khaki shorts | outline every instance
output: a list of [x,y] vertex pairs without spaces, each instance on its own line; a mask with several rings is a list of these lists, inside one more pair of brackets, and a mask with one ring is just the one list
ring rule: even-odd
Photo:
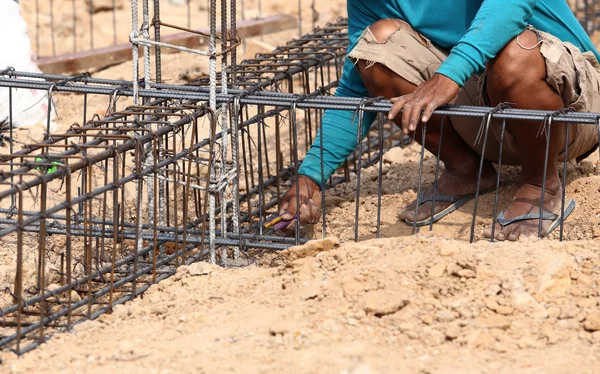
[[[365,60],[368,68],[375,63],[380,63],[411,83],[418,85],[432,78],[435,73],[448,55],[448,51],[439,48],[404,22],[400,21],[399,29],[382,42],[378,42],[368,27],[356,46],[347,56],[353,60]],[[581,112],[600,112],[600,65],[592,52],[581,53],[580,49],[569,43],[564,43],[554,36],[530,28],[538,34],[541,42],[541,53],[546,62],[547,75],[546,82],[562,96],[565,106]],[[599,130],[597,126],[584,124],[572,124],[569,131],[569,139],[568,156],[569,160],[582,158],[593,152],[599,141]],[[481,128],[484,124],[481,118],[471,117],[452,117],[453,128],[472,149],[481,155],[483,148]],[[485,74],[474,75],[464,84],[454,104],[477,106],[489,106],[485,89]],[[500,121],[492,120],[486,145],[485,158],[492,162],[498,163],[502,125]],[[506,127],[504,137],[502,155],[502,163],[506,165],[520,165],[520,154],[516,140]],[[560,160],[564,159],[561,154]]]

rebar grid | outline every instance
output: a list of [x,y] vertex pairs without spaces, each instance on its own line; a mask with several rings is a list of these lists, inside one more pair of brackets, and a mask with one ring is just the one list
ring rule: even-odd
[[[259,175],[262,189],[272,186],[281,178],[288,178],[292,171],[283,168],[274,176],[275,165],[269,158],[265,132],[268,120],[284,122],[283,108],[265,109],[268,103],[257,109],[247,103],[267,95],[286,100],[299,96],[279,92],[306,92],[306,97],[325,94],[336,86],[334,81],[323,88],[308,80],[307,72],[320,77],[339,77],[340,64],[347,41],[340,37],[333,54],[331,45],[320,47],[330,36],[344,31],[345,23],[341,22],[292,42],[271,55],[257,58],[265,67],[244,66],[231,74],[232,85],[245,87],[216,95],[215,85],[176,86],[150,82],[136,91],[135,82],[95,79],[87,75],[69,77],[4,70],[0,84],[10,90],[37,88],[52,94],[65,92],[83,94],[84,127],[76,124],[65,134],[47,134],[42,142],[21,145],[21,150],[0,156],[0,202],[6,218],[0,219],[0,236],[17,253],[15,283],[8,291],[12,300],[2,310],[4,333],[0,346],[22,353],[37,345],[58,328],[69,328],[79,320],[92,318],[133,297],[189,259],[211,258],[226,261],[227,252],[216,253],[216,247],[284,249],[298,240],[252,233],[252,219],[264,212],[258,201],[264,202],[264,191],[256,184]],[[264,157],[266,172],[250,176],[253,182],[245,195],[225,188],[237,183],[237,147],[232,149],[233,160],[223,151],[228,137]],[[102,95],[111,98],[106,117],[85,120],[91,95]],[[23,276],[25,257],[32,248],[37,255],[35,280]],[[144,100],[144,105],[131,105],[125,110],[116,110],[119,98],[137,96]],[[61,279],[48,280],[47,258],[61,257],[60,267],[52,269]],[[159,191],[147,188],[150,183],[159,188],[166,198],[164,219],[157,207]],[[207,206],[210,192],[215,192],[216,207],[212,212]],[[227,118],[235,130],[221,126],[224,113],[236,113]],[[252,160],[244,150],[240,156],[252,170]],[[240,213],[239,201],[248,201],[248,213]],[[292,61],[297,58],[296,67],[276,62],[283,58]],[[251,128],[260,128],[257,147]],[[217,173],[227,177],[219,182],[210,176]],[[25,202],[29,198],[42,204],[31,207]],[[316,131],[316,119],[305,130]],[[39,233],[33,244],[29,233]],[[231,212],[236,210],[240,216],[233,220]],[[57,241],[62,249],[54,253]],[[248,76],[261,84],[251,85],[251,80]],[[147,199],[151,190],[154,198]],[[212,221],[215,229],[208,229]]]

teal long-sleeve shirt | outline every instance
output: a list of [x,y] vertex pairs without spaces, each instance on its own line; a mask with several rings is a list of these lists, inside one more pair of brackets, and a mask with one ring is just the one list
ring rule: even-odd
[[[355,46],[363,31],[370,25],[381,19],[394,18],[404,20],[438,46],[450,51],[448,58],[443,62],[437,72],[453,80],[461,86],[474,74],[484,71],[486,62],[494,57],[507,43],[518,35],[529,25],[553,35],[563,41],[572,43],[583,51],[593,51],[600,61],[600,56],[586,33],[573,14],[565,0],[373,0],[367,1],[347,0],[349,43],[348,52]],[[357,146],[358,119],[354,112],[328,110],[322,118],[323,134],[322,146],[324,170],[321,174],[321,141],[318,135],[306,156],[298,173],[309,177],[318,183],[325,182]],[[336,96],[367,98],[368,94],[353,63],[346,59]],[[375,118],[374,114],[365,112],[362,138],[366,135]]]

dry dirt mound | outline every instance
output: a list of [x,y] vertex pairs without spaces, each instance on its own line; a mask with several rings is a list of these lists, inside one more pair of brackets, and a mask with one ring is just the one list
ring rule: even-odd
[[141,299],[116,308],[113,314],[79,326],[73,334],[63,334],[19,360],[12,356],[4,356],[6,368],[14,372],[71,372],[102,373],[110,372],[269,373],[472,373],[487,372],[538,373],[593,372],[599,366],[594,353],[600,343],[600,317],[598,284],[600,280],[600,258],[597,242],[571,242],[567,244],[538,240],[526,242],[519,246],[481,242],[474,245],[432,237],[418,236],[340,245],[333,240],[290,249],[272,261],[281,265],[274,268],[223,269],[202,263],[183,268],[173,277],[150,289]]

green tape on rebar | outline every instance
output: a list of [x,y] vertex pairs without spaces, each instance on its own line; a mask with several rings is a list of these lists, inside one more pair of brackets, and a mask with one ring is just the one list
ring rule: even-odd
[[[62,163],[58,161],[51,161],[50,163],[53,165],[57,165],[55,166],[49,166],[51,167],[44,166],[40,167],[36,167],[35,170],[41,173],[45,173],[42,171],[42,167],[48,169],[44,172],[47,173],[52,173],[58,170],[58,166],[62,165]],[[35,158],[35,162],[43,163],[44,159],[40,157]]]

